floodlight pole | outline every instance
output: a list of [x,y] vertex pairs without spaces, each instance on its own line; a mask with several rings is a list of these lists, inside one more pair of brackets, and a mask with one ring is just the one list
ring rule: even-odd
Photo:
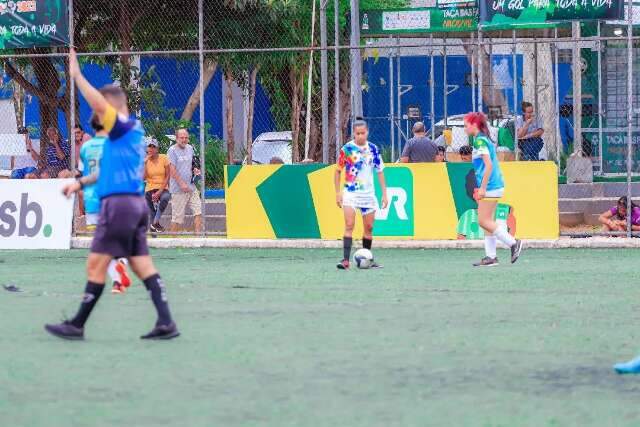
[[[71,129],[68,129],[71,156],[70,163],[71,170],[76,169],[76,151],[75,136],[73,133],[76,125],[75,114],[76,116],[75,99],[75,81],[71,77],[67,83],[69,85],[70,117],[69,125]],[[69,16],[68,20],[69,34],[69,44],[70,48],[74,48],[74,0],[69,0],[68,5],[68,10]]]
[[204,60],[204,41],[203,4],[204,0],[198,0],[199,30],[199,50],[198,54],[199,68],[199,136],[200,150],[201,190],[201,205],[202,219],[201,224],[202,228],[201,233],[203,237],[206,236],[206,202],[205,198],[206,184],[206,164],[205,153],[206,149],[205,140],[205,115]]

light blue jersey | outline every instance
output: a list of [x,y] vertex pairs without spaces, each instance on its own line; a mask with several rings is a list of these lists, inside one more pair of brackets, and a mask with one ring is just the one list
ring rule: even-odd
[[475,171],[477,188],[480,188],[481,186],[485,171],[485,165],[482,156],[485,155],[489,155],[493,168],[487,184],[487,191],[499,190],[504,188],[504,183],[497,156],[495,146],[487,136],[481,133],[473,139],[473,144],[472,163]]
[[103,126],[109,133],[108,141],[104,145],[103,154],[100,166],[100,178],[97,184],[97,192],[100,199],[113,195],[144,195],[144,184],[143,177],[145,152],[144,131],[139,121],[118,115],[115,109],[109,107],[103,119]]
[[[95,172],[99,172],[99,168],[103,152],[103,148],[107,138],[103,136],[96,136],[83,144],[80,150],[80,157],[83,167],[83,176],[89,176]],[[83,197],[85,210],[87,214],[98,214],[100,210],[100,198],[98,197],[96,185],[95,183],[90,185],[86,185],[83,190]]]

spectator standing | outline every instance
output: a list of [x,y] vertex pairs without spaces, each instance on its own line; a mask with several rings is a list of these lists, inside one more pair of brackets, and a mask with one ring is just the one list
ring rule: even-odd
[[91,139],[90,135],[86,133],[80,125],[76,125],[74,129],[75,156],[75,164],[77,169],[80,163],[79,158],[80,160],[80,151],[83,144],[87,141]]
[[160,225],[160,220],[162,215],[166,209],[171,198],[171,195],[168,190],[169,186],[170,172],[170,163],[167,156],[159,153],[158,141],[153,138],[149,138],[147,146],[147,156],[145,160],[144,179],[146,184],[145,191],[145,196],[150,212],[150,230],[153,232],[162,232],[166,230]]
[[410,139],[407,142],[402,153],[400,162],[405,163],[435,162],[438,154],[438,146],[430,139],[426,135],[426,130],[423,122],[416,122],[412,129],[414,137]]
[[516,129],[518,140],[518,147],[521,152],[521,160],[532,161],[539,160],[539,154],[544,145],[542,137],[544,133],[541,121],[535,115],[533,105],[529,102],[522,102],[522,116],[518,116],[516,120]]
[[434,160],[436,162],[446,162],[446,148],[443,146],[437,146],[437,151],[436,156]]
[[172,200],[172,208],[171,231],[178,232],[183,227],[187,205],[194,216],[194,230],[197,234],[201,229],[201,202],[199,194],[194,183],[194,177],[200,175],[200,170],[193,167],[194,150],[189,141],[189,134],[186,128],[179,128],[175,133],[176,143],[169,148],[167,155],[170,162],[170,177],[169,188]]

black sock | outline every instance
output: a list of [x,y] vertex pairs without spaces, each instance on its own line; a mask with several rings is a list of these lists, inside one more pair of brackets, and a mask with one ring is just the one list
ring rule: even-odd
[[83,328],[89,316],[101,295],[104,289],[104,284],[100,284],[88,281],[85,288],[85,292],[77,314],[70,322],[73,325],[79,328]]
[[350,258],[351,251],[352,245],[352,241],[353,241],[352,237],[343,237],[343,259],[345,260],[349,260]]
[[157,325],[167,325],[173,322],[172,320],[168,304],[165,287],[163,281],[157,273],[144,280],[144,284],[148,291],[150,292],[151,298],[156,308],[158,316]]
[[372,246],[372,238],[363,238],[363,248],[370,250],[371,250]]

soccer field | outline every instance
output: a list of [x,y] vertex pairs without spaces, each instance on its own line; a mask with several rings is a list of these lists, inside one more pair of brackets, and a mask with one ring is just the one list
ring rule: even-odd
[[[481,250],[377,250],[376,256],[385,266],[384,270],[339,272],[334,269],[340,254],[335,250],[154,250],[155,259],[168,287],[173,311],[183,336],[170,342],[142,342],[137,336],[150,330],[156,314],[141,283],[136,282],[125,296],[105,292],[86,329],[86,342],[64,342],[45,334],[42,325],[75,313],[84,284],[84,251],[34,252],[0,251],[0,284],[18,284],[23,293],[0,291],[0,425],[22,427],[57,426],[247,426],[637,426],[640,422],[637,394],[640,390],[640,377],[615,375],[610,365],[640,353],[640,297],[637,287],[637,251],[628,250],[527,250],[517,264],[479,271],[469,265],[483,254]],[[506,250],[499,253],[506,262]]]

